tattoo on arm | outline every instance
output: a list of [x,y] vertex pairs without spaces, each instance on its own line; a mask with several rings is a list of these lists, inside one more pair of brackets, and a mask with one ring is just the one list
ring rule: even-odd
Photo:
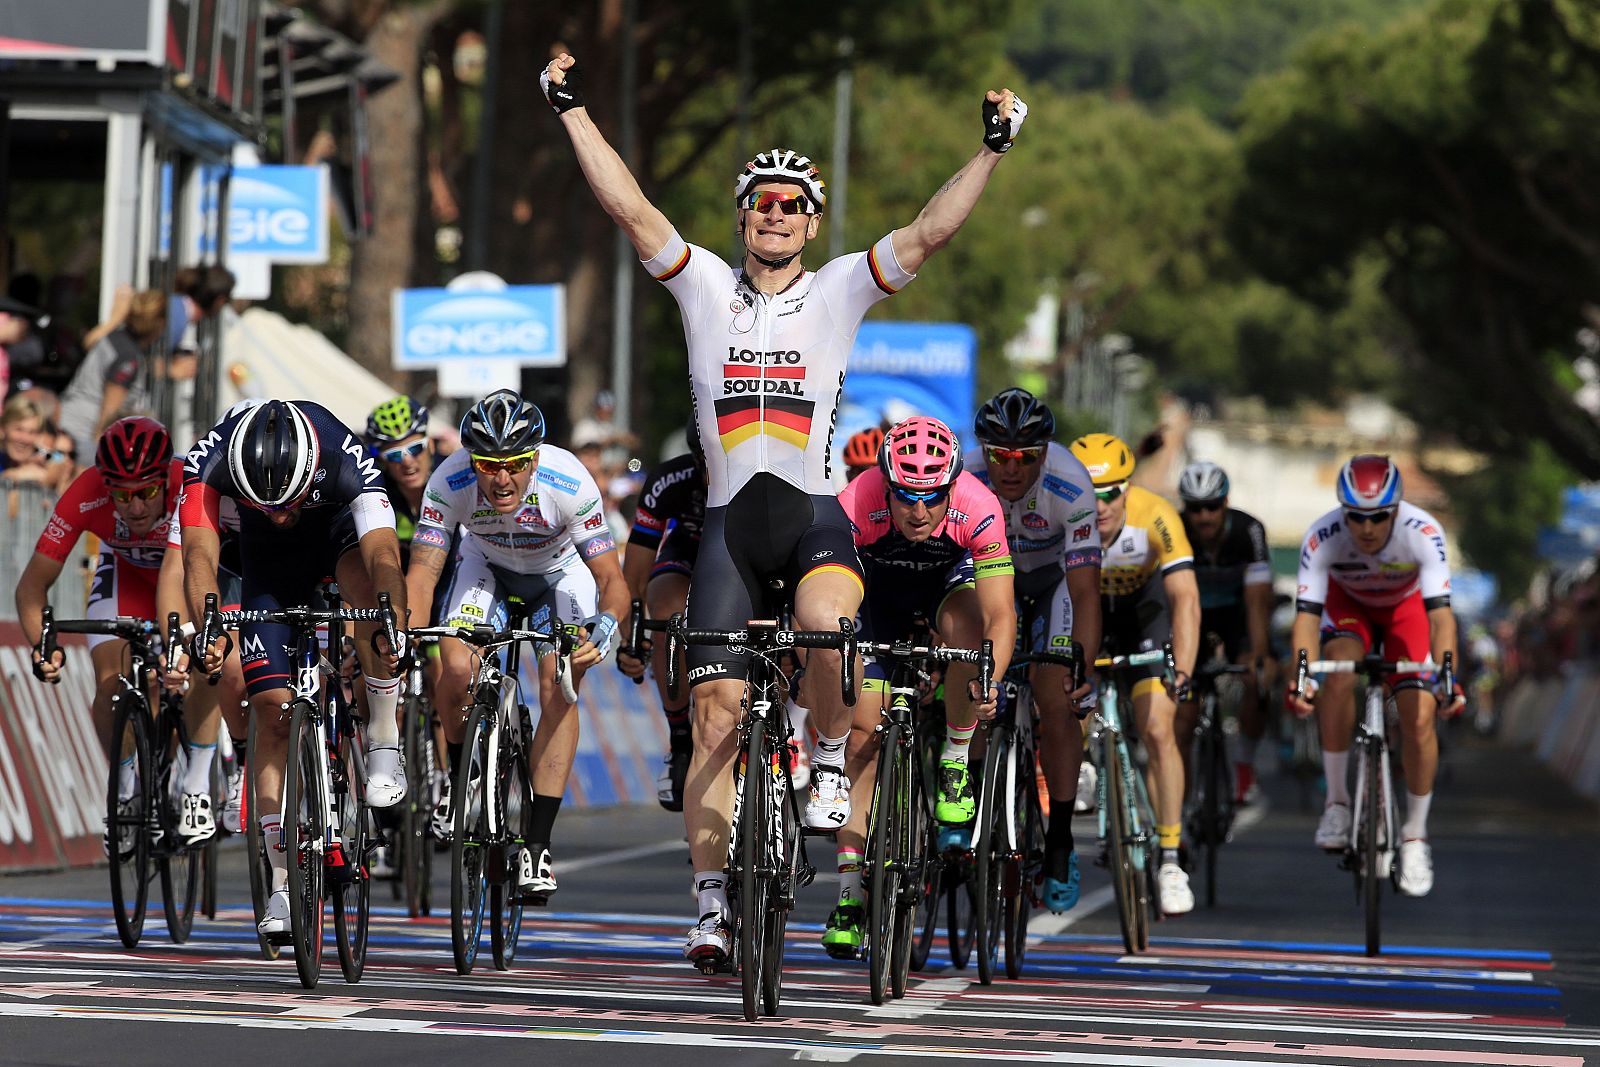
[[935,193],[933,199],[937,199],[951,189],[960,182],[963,176],[963,172],[957,172],[942,185]]

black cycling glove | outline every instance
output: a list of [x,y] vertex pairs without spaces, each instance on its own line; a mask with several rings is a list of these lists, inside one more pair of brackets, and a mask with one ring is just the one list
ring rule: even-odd
[[583,106],[581,68],[575,64],[564,72],[564,79],[560,84],[556,84],[551,80],[548,66],[540,73],[540,89],[549,103],[558,114]]
[[999,103],[989,101],[986,97],[983,103],[984,145],[998,154],[1002,154],[1009,150],[1027,115],[1027,106],[1020,98],[1013,96],[1013,106],[1008,119],[1002,119],[999,112]]

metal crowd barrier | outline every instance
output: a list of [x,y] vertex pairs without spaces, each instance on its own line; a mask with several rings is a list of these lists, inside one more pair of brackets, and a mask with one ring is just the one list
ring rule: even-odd
[[[57,494],[41,484],[30,482],[11,482],[0,478],[0,620],[16,620],[14,592],[57,500]],[[79,543],[49,596],[58,618],[82,617],[87,605],[88,584],[98,549],[96,540],[86,535]]]

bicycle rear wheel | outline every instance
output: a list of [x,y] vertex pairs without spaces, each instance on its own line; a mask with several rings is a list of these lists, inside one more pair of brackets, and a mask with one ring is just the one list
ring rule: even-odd
[[1026,953],[1029,921],[1034,898],[1033,887],[1038,876],[1043,873],[1044,833],[1043,816],[1035,783],[1035,765],[1037,761],[1031,749],[1019,745],[1017,749],[1019,786],[1013,793],[1014,815],[1018,841],[1018,856],[1009,866],[1005,891],[1006,975],[1013,980],[1020,977]]
[[403,889],[409,917],[414,918],[428,915],[431,910],[431,875],[433,851],[428,829],[432,805],[431,788],[435,755],[428,706],[419,698],[406,702],[404,746],[408,784],[407,796],[402,807],[398,841]]
[[492,786],[492,773],[489,767],[489,733],[496,708],[479,702],[473,706],[452,793],[454,825],[451,852],[451,928],[454,963],[459,974],[470,974],[475,964],[481,935],[487,884],[486,858],[488,829],[488,791]]
[[1148,944],[1148,928],[1147,895],[1144,889],[1143,870],[1135,861],[1130,799],[1127,795],[1122,749],[1108,736],[1104,748],[1107,757],[1102,761],[1108,840],[1108,858],[1125,949],[1130,953],[1143,952]]
[[898,869],[897,876],[897,899],[892,945],[890,984],[893,996],[899,998],[905,995],[914,953],[919,905],[925,888],[925,871],[933,865],[928,837],[932,820],[927,796],[913,756],[913,749],[907,749],[899,759],[900,768],[897,778],[897,800],[901,810],[901,826],[897,841]]
[[970,960],[973,947],[977,939],[976,927],[978,910],[975,885],[971,867],[973,862],[967,855],[958,860],[962,868],[956,873],[947,865],[940,879],[946,886],[946,902],[947,939],[953,969],[965,970]]
[[787,761],[785,756],[780,778],[775,778],[771,787],[777,812],[773,825],[778,834],[777,843],[778,872],[773,881],[762,964],[763,968],[761,997],[763,1013],[775,1016],[781,999],[782,975],[787,919],[799,889],[801,856],[799,818],[795,799],[790,788]]
[[110,760],[106,802],[106,826],[112,907],[120,939],[127,949],[136,947],[141,937],[147,908],[152,859],[149,827],[155,815],[156,789],[147,727],[148,713],[142,697],[125,692],[114,697],[114,746],[132,757],[135,788],[125,809],[120,797],[120,759]]
[[[913,919],[916,929],[911,945],[909,969],[920,973],[926,966],[937,931],[941,912],[946,906],[945,897],[947,893],[953,898],[959,886],[945,877],[947,858],[938,851],[938,824],[924,815],[922,822],[922,854],[920,886]],[[925,800],[927,793],[919,789]]]
[[306,699],[293,701],[283,819],[291,823],[285,831],[292,850],[289,856],[289,884],[291,928],[297,973],[304,988],[315,989],[320,977],[323,940],[324,844],[328,839],[327,802],[321,768],[321,739],[314,720],[322,710]]
[[766,924],[769,916],[766,880],[760,871],[770,852],[767,841],[770,830],[770,816],[767,807],[770,796],[770,779],[764,721],[758,717],[751,720],[745,750],[745,772],[742,784],[743,794],[740,827],[738,886],[739,905],[738,956],[741,973],[743,1012],[747,1021],[754,1021],[758,1016],[763,961],[767,943]]
[[1377,738],[1369,738],[1362,746],[1364,805],[1361,829],[1360,859],[1365,925],[1365,954],[1374,957],[1381,953],[1381,879],[1379,874],[1380,830],[1384,821],[1382,767]]
[[[268,845],[260,828],[254,770],[251,753],[256,752],[257,717],[253,710],[248,713],[247,741],[243,765],[245,780],[245,802],[242,818],[246,835],[247,865],[255,923],[263,917],[271,887],[271,866],[266,851]],[[265,960],[277,960],[280,948],[257,930],[258,948]]]
[[[1195,741],[1195,759],[1198,770],[1197,781],[1198,832],[1195,836],[1195,843],[1199,849],[1204,878],[1207,907],[1215,907],[1218,851],[1223,833],[1223,818],[1220,790],[1226,787],[1226,770],[1225,755],[1221,750],[1221,739],[1211,719],[1197,734]],[[1214,705],[1209,709],[1212,717],[1218,713]]]
[[870,889],[868,895],[866,948],[869,964],[869,993],[873,1004],[881,1005],[886,997],[890,967],[900,871],[898,837],[905,830],[899,796],[901,769],[898,756],[903,727],[892,721],[884,733],[878,759],[879,772],[876,780],[868,844]]
[[[502,744],[500,748],[499,800],[502,834],[509,839],[508,848],[527,847],[526,821],[531,814],[532,796],[527,762],[520,745]],[[491,942],[494,966],[499,970],[507,970],[515,958],[524,916],[524,904],[517,896],[514,873],[492,883],[490,888]]]
[[[156,772],[157,819],[162,831],[160,844],[154,852],[163,894],[163,908],[170,938],[174,943],[181,944],[187,941],[192,931],[195,908],[199,895],[203,848],[186,848],[177,834],[183,765],[177,759],[183,748],[182,734],[169,712],[163,711],[161,725],[156,732],[166,735],[157,742],[161,750],[151,753]],[[213,799],[213,811],[220,810]]]
[[364,799],[366,775],[361,740],[358,736],[342,736],[339,744],[343,795],[335,797],[339,819],[337,834],[344,866],[334,874],[333,913],[337,948],[343,974],[348,983],[359,982],[363,972],[369,931],[371,882],[367,872],[372,836],[372,814]]
[[978,959],[979,980],[982,985],[991,985],[995,973],[1004,919],[1004,872],[1010,856],[1006,811],[1012,799],[1006,794],[1011,785],[1007,772],[1012,758],[1010,732],[1000,730],[990,732],[984,767],[984,777],[974,830],[973,915],[973,939]]

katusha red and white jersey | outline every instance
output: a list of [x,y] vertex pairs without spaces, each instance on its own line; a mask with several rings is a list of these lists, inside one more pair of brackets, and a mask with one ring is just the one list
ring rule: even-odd
[[1329,512],[1313,523],[1304,540],[1300,557],[1297,599],[1301,611],[1318,614],[1326,602],[1330,581],[1340,587],[1354,602],[1373,607],[1392,607],[1419,591],[1427,608],[1449,605],[1450,574],[1443,526],[1423,509],[1404,501],[1399,504],[1390,538],[1379,551],[1370,555],[1359,550],[1349,532],[1342,507]]

